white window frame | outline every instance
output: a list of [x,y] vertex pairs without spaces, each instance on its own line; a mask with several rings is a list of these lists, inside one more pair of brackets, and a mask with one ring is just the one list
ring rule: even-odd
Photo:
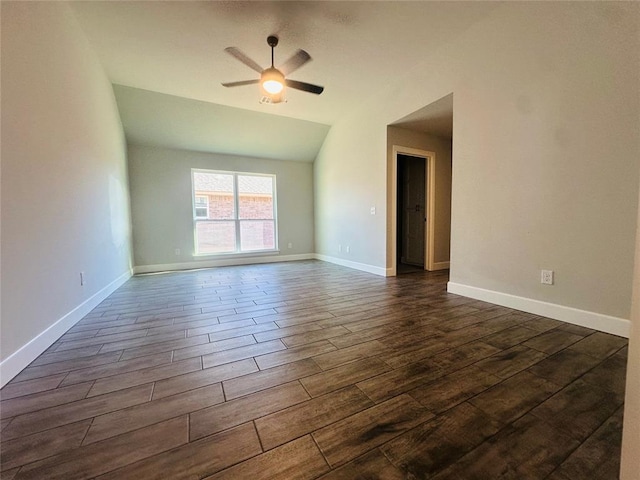
[[[277,197],[277,191],[276,174],[259,173],[201,169],[195,169],[191,168],[192,186],[193,222],[194,256],[202,257],[237,256],[257,255],[279,253],[278,240]],[[213,219],[207,215],[207,218],[201,217],[196,217],[195,208],[195,200],[196,194],[194,173],[203,173],[227,175],[232,175],[233,181],[234,218],[224,220],[235,223],[235,248],[233,252],[210,253],[198,253],[197,223],[202,222],[223,221],[223,220]],[[238,176],[250,176],[267,177],[272,178],[273,218],[255,219],[239,219],[239,203]],[[240,221],[273,221],[274,225],[274,249],[249,250],[241,250]],[[207,204],[209,204],[209,199],[207,196]]]

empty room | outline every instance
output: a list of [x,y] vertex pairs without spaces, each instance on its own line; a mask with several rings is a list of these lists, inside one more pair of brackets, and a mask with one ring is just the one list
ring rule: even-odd
[[325,479],[640,479],[640,2],[274,1],[0,1],[1,38],[0,479]]

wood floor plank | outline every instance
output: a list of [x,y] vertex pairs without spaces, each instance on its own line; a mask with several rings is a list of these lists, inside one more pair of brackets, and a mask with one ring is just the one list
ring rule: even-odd
[[516,420],[558,391],[560,387],[544,379],[524,371],[490,388],[469,400],[471,404],[477,407],[490,416],[506,424]]
[[245,346],[217,352],[202,356],[203,367],[207,368],[261,355],[269,354],[273,352],[281,351],[287,349],[280,339],[258,343]]
[[327,471],[329,468],[318,448],[310,436],[305,436],[262,454],[244,462],[206,478],[205,480],[220,480],[225,479],[234,480],[238,479],[271,480],[279,479],[284,480],[310,480]]
[[92,386],[92,381],[80,384],[61,388],[51,391],[42,392],[0,401],[0,418],[4,418],[17,416],[71,402],[84,398],[87,394]]
[[275,386],[290,382],[294,380],[300,379],[322,371],[312,359],[304,359],[292,363],[259,371],[227,380],[223,381],[223,387],[227,401],[233,399]]
[[[136,330],[133,331],[109,335],[105,335],[98,337],[94,337],[77,340],[72,340],[68,341],[62,340],[59,347],[55,351],[57,352],[89,346],[96,345],[103,345],[109,343],[117,343],[124,340],[128,340],[134,338],[144,337],[146,334],[146,330]],[[118,347],[107,350],[103,350],[103,352],[108,351],[122,350]]]
[[584,338],[583,336],[577,335],[558,328],[544,332],[524,342],[523,345],[545,353],[551,355],[571,345]]
[[0,419],[0,432],[2,432],[9,424],[13,419],[13,417],[7,417],[9,418]]
[[533,416],[526,416],[511,426],[502,430],[497,434],[433,477],[437,480],[446,480],[454,478],[485,479],[494,478],[515,480],[525,478],[544,478],[548,475],[579,445],[578,441],[556,430],[551,426],[543,422],[539,422]]
[[[173,355],[173,360],[176,361],[184,359],[232,349],[257,343],[253,335],[245,335],[247,336],[236,337],[215,342],[209,342],[194,346],[174,350]],[[194,339],[198,337],[190,337]]]
[[179,375],[196,371],[202,369],[200,358],[191,358],[157,367],[153,367],[103,378],[97,380],[92,387],[88,395],[90,397],[128,388],[173,377]]
[[61,384],[63,386],[89,381],[147,368],[168,364],[172,362],[172,356],[171,352],[164,352],[158,354],[141,357],[134,359],[121,361],[104,365],[75,370],[69,373]]
[[285,364],[331,351],[336,350],[336,347],[326,340],[322,340],[317,342],[309,344],[259,356],[255,358],[256,362],[261,370],[266,369]]
[[622,438],[622,417],[623,409],[619,408],[617,412],[606,421],[559,466],[558,473],[568,479],[577,479],[581,478],[600,479],[617,478],[620,470],[620,446]]
[[627,343],[626,339],[613,335],[600,332],[596,332],[575,343],[569,348],[573,351],[592,356],[601,360],[602,360],[611,355],[626,345]]
[[277,329],[279,327],[273,322],[268,322],[259,324],[249,325],[239,328],[230,329],[209,333],[209,337],[211,342],[219,341],[235,337],[244,336]]
[[5,400],[41,392],[54,389],[58,387],[66,376],[66,372],[61,374],[49,376],[12,384],[11,383],[7,385],[0,390],[0,401]]
[[509,348],[526,341],[539,334],[539,332],[522,325],[516,325],[483,338],[483,342],[498,348],[505,349]]
[[257,342],[262,342],[286,337],[311,331],[319,330],[323,328],[313,322],[308,324],[297,325],[289,327],[280,328],[253,334]]
[[[401,344],[391,341],[386,344],[392,347],[394,351],[386,353],[383,349],[378,356],[384,360],[387,364],[394,368],[399,368],[433,356],[449,349],[451,347],[439,336],[433,336],[426,339],[418,339],[416,342],[404,343],[405,338],[400,339],[396,338],[395,341],[402,342]],[[410,334],[404,337],[411,337]]]
[[542,332],[556,328],[557,328],[563,325],[563,322],[549,318],[537,317],[526,319],[523,323],[523,325],[535,330]]
[[508,378],[521,371],[522,371],[546,358],[546,354],[520,344],[491,356],[476,363],[476,366],[492,374],[501,378]]
[[492,375],[474,366],[470,366],[463,369],[456,371],[427,384],[418,387],[409,391],[409,395],[431,411],[435,413],[441,413],[476,395],[501,382],[500,378]]
[[100,480],[140,479],[151,480],[157,479],[161,480],[170,479],[174,480],[202,478],[261,453],[260,445],[253,423],[248,423],[196,442],[193,442],[165,452],[159,455],[142,460],[99,477]]
[[230,322],[223,324],[211,324],[211,325],[187,328],[187,335],[188,337],[201,335],[205,334],[216,333],[227,331],[232,331],[236,330],[241,327],[251,327],[256,325],[254,321],[250,318],[234,322]]
[[330,339],[350,332],[344,326],[334,326],[334,327],[330,327],[303,333],[283,338],[282,341],[288,348],[309,344],[321,340]]
[[91,356],[83,357],[76,359],[70,359],[58,362],[32,367],[27,367],[11,381],[14,383],[50,376],[69,371],[117,362],[122,354],[122,350],[108,353]]
[[[301,309],[298,307],[295,311],[287,313],[285,312],[276,313],[269,315],[262,315],[258,317],[254,317],[255,323],[274,322],[281,328],[291,328],[296,327],[300,329],[309,328],[315,326],[314,331],[324,327],[317,321],[334,318],[332,314],[324,311],[316,312],[314,311],[301,313]],[[306,325],[311,322],[315,322],[311,325]],[[302,318],[305,321],[298,321]],[[286,323],[292,323],[289,325]]]
[[620,355],[616,354],[606,359],[591,370],[584,374],[580,379],[594,387],[613,393],[616,398],[624,398],[626,384],[625,379],[625,375],[627,363],[627,359],[626,355]]
[[430,357],[431,362],[435,365],[447,372],[458,370],[474,363],[479,363],[483,360],[491,356],[500,352],[498,348],[486,343],[483,340],[473,341],[447,350]]
[[380,339],[389,334],[389,326],[384,327],[375,327],[370,329],[341,336],[341,337],[332,338],[331,343],[340,349],[355,345],[374,340]]
[[98,331],[97,335],[108,335],[146,329],[148,334],[157,333],[161,333],[157,330],[162,327],[172,327],[174,322],[173,319],[163,319],[141,324],[134,323],[132,324],[113,326],[104,326]]
[[280,411],[255,420],[255,424],[264,450],[268,450],[321,428],[372,406],[372,402],[355,386],[350,386],[343,389],[303,402]]
[[549,380],[558,385],[564,386],[576,379],[600,363],[600,359],[574,351],[571,347],[544,359],[532,366],[528,368],[528,371],[536,375]]
[[104,414],[119,409],[149,401],[153,384],[147,384],[108,394],[79,400],[61,405],[47,408],[22,415],[16,417],[2,433],[2,439],[5,440],[27,435]]
[[300,381],[312,397],[316,397],[342,388],[384,373],[392,369],[382,361],[375,358],[368,358],[346,364],[327,371],[306,377],[300,380]]
[[382,355],[388,353],[387,347],[381,342],[377,340],[373,340],[342,349],[314,356],[313,359],[324,371],[347,363],[377,355]]
[[186,415],[173,419],[84,447],[77,448],[48,459],[21,469],[16,479],[23,480],[31,479],[66,480],[75,480],[91,478],[168,450],[186,443],[188,439],[188,420]]
[[156,382],[153,394],[153,399],[155,400],[204,386],[209,385],[257,371],[258,369],[253,359],[247,359],[239,361],[175,376],[162,380]]
[[319,478],[319,480],[367,479],[394,480],[406,480],[404,473],[393,465],[378,449],[376,449],[337,468]]
[[396,369],[390,371],[357,383],[357,386],[375,402],[380,402],[409,391],[420,385],[434,380],[446,374],[441,368],[429,361],[425,360]]
[[264,416],[304,401],[311,398],[297,381],[285,384],[242,397],[192,413],[190,417],[190,440],[198,439]]
[[196,411],[210,406],[224,402],[224,398],[221,383],[210,385],[161,399],[119,410],[95,418],[83,442],[85,445],[169,419]]
[[557,429],[561,430],[580,441],[584,440],[592,433],[623,404],[624,399],[622,395],[617,396],[609,392],[593,387],[579,378],[550,398],[533,409],[531,414],[553,425]]
[[327,319],[333,316],[329,311],[321,309],[305,312],[307,311],[291,306],[286,309],[282,308],[277,309],[280,314],[288,310],[291,314],[288,318],[276,321],[276,324],[281,328],[289,327],[317,321],[320,319]]
[[186,348],[209,343],[209,339],[208,335],[204,334],[202,335],[167,341],[144,346],[136,347],[125,349],[120,360],[127,360],[139,357]]
[[49,430],[0,443],[1,468],[3,471],[24,465],[30,463],[61,453],[70,448],[74,448],[79,447],[91,423],[91,419],[73,423]]
[[323,428],[312,434],[319,447],[332,468],[347,462],[403,433],[413,427],[434,416],[407,395],[401,395],[353,415],[334,424]]
[[130,339],[106,343],[101,348],[101,353],[116,351],[151,345],[167,341],[180,339],[185,337],[185,331],[177,331],[167,333],[149,336],[138,337]]
[[407,478],[428,478],[455,461],[503,428],[503,424],[491,418],[478,409],[467,403],[463,403],[445,413],[417,426],[383,445],[380,448],[391,462],[402,471]]
[[62,352],[45,353],[41,355],[28,366],[32,367],[45,365],[51,363],[59,362],[67,360],[76,360],[83,357],[90,357],[96,355],[99,351],[101,347],[100,345],[95,345]]

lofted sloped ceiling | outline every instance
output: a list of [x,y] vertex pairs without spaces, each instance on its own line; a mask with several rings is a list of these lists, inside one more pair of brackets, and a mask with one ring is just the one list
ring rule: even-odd
[[[462,32],[497,8],[499,2],[359,1],[334,2],[146,1],[69,2],[113,84],[128,141],[132,143],[157,144],[170,147],[306,161],[315,157],[329,128],[348,112],[395,82],[405,81],[412,68],[421,62],[425,53],[455,39]],[[281,41],[275,51],[275,66],[281,64],[299,48],[309,52],[313,60],[289,76],[293,79],[323,85],[326,90],[320,96],[289,89],[286,93],[287,102],[276,105],[260,104],[257,85],[225,89],[220,83],[258,78],[258,74],[226,53],[224,47],[235,46],[264,67],[270,65],[270,50],[265,39],[272,34],[278,35]],[[226,133],[236,125],[243,126],[233,134]]]
[[429,105],[425,106],[395,122],[391,125],[407,129],[422,132],[445,138],[452,139],[453,133],[453,93],[446,96]]
[[293,161],[313,162],[323,142],[330,127],[323,124],[221,105],[114,84],[114,91],[128,142],[132,144],[158,146],[206,152],[212,152]]

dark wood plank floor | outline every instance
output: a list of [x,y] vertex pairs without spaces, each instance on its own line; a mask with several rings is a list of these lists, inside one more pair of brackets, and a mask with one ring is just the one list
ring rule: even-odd
[[1,479],[315,479],[423,479],[616,479],[618,474],[627,344],[623,338],[446,293],[447,273],[413,273],[395,278],[384,278],[317,261],[235,267],[134,277],[107,299],[1,390]]

